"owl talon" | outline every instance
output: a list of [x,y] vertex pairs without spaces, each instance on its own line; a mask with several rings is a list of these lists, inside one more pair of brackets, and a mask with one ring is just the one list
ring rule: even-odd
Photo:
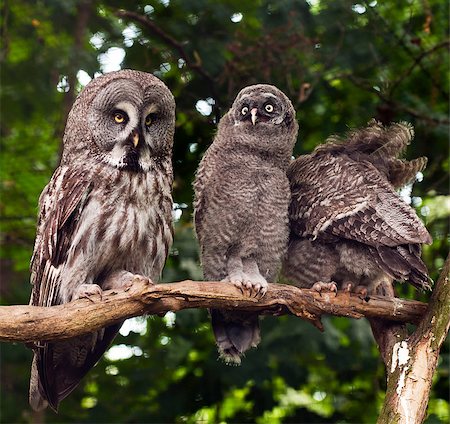
[[245,289],[242,285],[241,283],[234,283],[233,281],[234,286],[238,288],[243,296],[245,295]]
[[345,283],[342,288],[344,292],[349,293],[353,292],[354,286],[354,284],[350,282],[346,283]]
[[264,297],[267,291],[267,286],[260,286],[255,297],[255,298],[260,299]]
[[228,276],[220,281],[226,282],[230,282],[240,290],[242,295],[252,298],[260,299],[264,296],[267,290],[267,282],[264,278],[260,276],[250,277],[243,273],[234,273]]
[[260,299],[266,294],[268,285],[267,281],[262,277],[260,276],[255,276],[257,277],[253,278],[247,282],[247,284],[249,291],[249,297]]
[[[123,290],[127,291],[133,286],[133,282],[136,275],[132,273],[127,271],[123,270],[111,273],[102,283],[102,289],[105,290],[115,289],[116,290]],[[145,278],[147,277],[142,277]]]
[[227,282],[232,284],[239,289],[242,295],[245,295],[245,288],[246,290],[245,284],[244,284],[242,275],[238,273],[234,273],[230,275],[229,275],[220,281],[225,282]]
[[86,298],[95,304],[95,300],[91,297],[96,295],[100,296],[100,300],[102,300],[102,296],[103,292],[99,285],[95,284],[81,284],[76,290],[72,298],[72,300],[76,300],[84,298]]
[[334,292],[336,297],[337,293],[337,285],[336,283],[332,281],[328,283],[322,282],[320,281],[315,283],[311,288],[321,294],[323,292],[327,291]]
[[366,298],[368,295],[368,291],[367,287],[360,285],[359,285],[355,287],[354,292],[355,293],[359,295],[363,298]]

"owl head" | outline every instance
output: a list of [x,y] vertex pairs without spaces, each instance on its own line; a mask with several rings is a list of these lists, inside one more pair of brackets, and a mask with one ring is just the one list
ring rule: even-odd
[[274,86],[265,84],[259,84],[246,87],[239,92],[230,110],[231,116],[235,126],[240,126],[248,132],[266,132],[271,130],[278,131],[286,127],[290,128],[295,127],[295,110],[287,96],[280,90]]
[[[219,125],[219,133],[227,127],[227,132],[232,130],[234,143],[248,147],[255,148],[280,157],[291,156],[298,132],[298,126],[295,116],[295,110],[287,96],[275,86],[264,84],[259,84],[246,87],[239,92],[230,110],[222,119]],[[228,143],[224,138],[221,142]]]
[[75,157],[84,157],[88,162],[91,157],[102,161],[105,165],[136,172],[149,170],[157,162],[170,157],[172,149],[175,119],[175,102],[172,94],[162,81],[150,74],[132,70],[122,70],[100,76],[89,83],[78,97],[68,117],[64,139],[63,163]]

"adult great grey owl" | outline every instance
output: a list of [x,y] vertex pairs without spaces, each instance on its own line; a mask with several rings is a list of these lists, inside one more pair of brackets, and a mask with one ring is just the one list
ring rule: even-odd
[[[287,247],[288,235],[288,210],[290,195],[286,169],[290,160],[298,129],[293,106],[287,97],[274,86],[261,84],[244,88],[237,96],[231,108],[220,121],[216,137],[203,158],[198,169],[194,186],[195,191],[194,212],[195,227],[201,250],[201,260],[205,279],[216,281],[224,280],[233,284],[250,296],[262,296],[266,293],[268,281],[274,281],[281,264],[281,259]],[[211,310],[212,325],[220,354],[226,362],[239,363],[241,354],[260,341],[258,315],[218,310]]]
[[351,291],[393,296],[392,280],[408,281],[418,288],[429,289],[430,285],[427,268],[421,259],[421,243],[431,243],[431,237],[413,209],[402,200],[394,190],[414,180],[418,172],[424,169],[427,159],[423,157],[408,162],[399,158],[415,134],[410,124],[400,123],[385,127],[372,120],[366,128],[351,132],[345,141],[333,136],[326,144],[318,146],[313,153],[299,157],[289,167],[288,172],[292,194],[290,209],[291,236],[287,255],[283,265],[283,274],[296,285],[303,287],[313,287],[319,290],[330,289],[336,291],[338,287]]
[[[171,160],[174,130],[175,110],[174,98],[165,84],[151,74],[131,70],[124,70],[104,75],[90,82],[77,98],[69,114],[64,135],[62,160],[40,197],[38,226],[33,256],[31,261],[32,305],[51,306],[102,293],[106,289],[121,288],[129,282],[131,274],[140,274],[151,279],[159,278],[173,238],[171,215],[172,205],[171,188],[173,179]],[[30,405],[38,411],[49,404],[56,411],[59,403],[78,385],[80,380],[97,362],[117,333],[121,323],[94,333],[59,342],[35,343],[30,383]]]

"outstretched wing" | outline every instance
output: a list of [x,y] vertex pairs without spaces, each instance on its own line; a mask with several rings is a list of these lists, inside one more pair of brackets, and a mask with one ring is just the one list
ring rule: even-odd
[[387,181],[370,162],[355,162],[344,156],[335,156],[328,154],[319,156],[309,155],[300,158],[291,164],[288,171],[291,187],[292,198],[290,208],[290,220],[292,230],[301,237],[337,236],[373,246],[394,246],[411,243],[431,243],[430,235],[411,207],[402,200]]
[[409,279],[412,284],[422,288],[429,288],[427,270],[420,258],[420,244],[431,243],[431,236],[412,208],[401,199],[387,180],[376,168],[373,164],[367,161],[355,161],[344,155],[338,156],[327,154],[317,156],[313,154],[298,158],[290,167],[288,171],[291,185],[292,197],[290,208],[290,216],[291,230],[299,236],[333,242],[335,240],[351,240],[368,246],[379,266],[394,278],[402,280]]

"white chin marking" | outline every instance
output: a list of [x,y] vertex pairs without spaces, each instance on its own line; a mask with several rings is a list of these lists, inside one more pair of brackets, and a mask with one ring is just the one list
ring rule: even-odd
[[118,144],[108,153],[107,158],[108,163],[115,167],[119,167],[120,168],[124,166],[124,162],[125,152],[123,147],[119,144]]
[[151,158],[151,157],[149,149],[146,148],[141,150],[141,154],[139,160],[139,164],[144,172],[148,171],[150,167],[149,162],[150,164]]

